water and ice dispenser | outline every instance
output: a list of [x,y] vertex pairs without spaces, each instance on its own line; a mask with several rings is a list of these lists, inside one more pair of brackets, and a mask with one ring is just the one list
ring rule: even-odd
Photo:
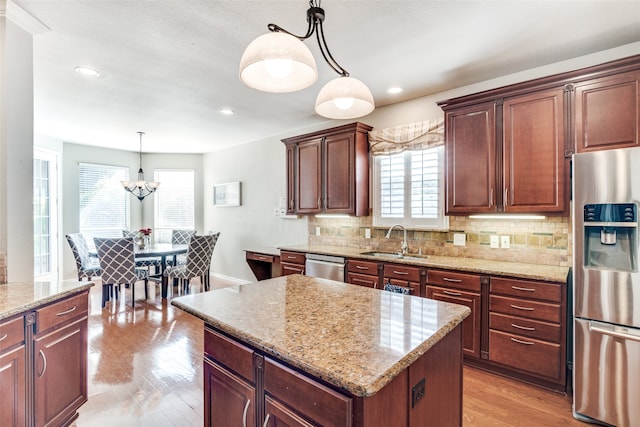
[[638,234],[637,204],[627,203],[625,204],[589,204],[584,206],[584,265],[591,268],[632,272],[637,272]]

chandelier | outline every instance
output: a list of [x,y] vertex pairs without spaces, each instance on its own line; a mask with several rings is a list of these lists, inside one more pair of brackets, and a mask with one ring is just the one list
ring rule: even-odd
[[275,24],[267,25],[269,32],[255,39],[245,50],[240,62],[240,79],[248,86],[262,91],[280,93],[297,91],[310,86],[317,80],[318,75],[315,61],[310,50],[303,42],[315,33],[320,50],[325,61],[339,76],[325,85],[318,94],[315,105],[316,114],[333,119],[351,119],[369,114],[375,107],[373,97],[367,86],[359,80],[352,77],[332,56],[326,43],[323,28],[325,12],[320,6],[321,0],[310,0],[307,15],[308,28],[305,36],[298,36]]
[[156,191],[160,183],[154,181],[150,182],[144,181],[144,174],[142,166],[142,136],[146,132],[137,132],[140,136],[139,166],[138,175],[138,180],[134,182],[130,181],[120,181],[125,190],[137,197],[141,202],[147,196]]

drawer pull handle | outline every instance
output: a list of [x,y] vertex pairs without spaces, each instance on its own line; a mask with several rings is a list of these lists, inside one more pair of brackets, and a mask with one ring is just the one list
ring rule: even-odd
[[512,289],[520,291],[531,292],[535,292],[535,289],[531,288],[527,288],[515,286],[512,286]]
[[534,331],[537,329],[534,327],[528,327],[519,325],[512,323],[511,326],[518,329],[529,331]]
[[251,399],[248,399],[245,405],[243,413],[243,427],[247,427],[247,415],[250,403],[251,403]]
[[63,316],[72,312],[76,310],[77,306],[74,305],[73,307],[67,310],[56,314],[56,316]]
[[462,294],[458,292],[454,292],[446,290],[443,290],[442,292],[448,295],[455,296],[461,296]]
[[364,270],[368,270],[369,268],[364,266],[356,265],[355,268],[357,269]]
[[406,275],[410,274],[408,272],[398,271],[394,270],[393,273],[395,274],[402,275]]
[[258,256],[258,260],[266,260],[270,259],[268,257]]
[[374,284],[373,288],[376,289],[377,289],[377,282],[374,282]]
[[295,259],[298,257],[294,256],[289,256],[291,255],[287,256],[287,259]]
[[527,345],[534,345],[534,342],[525,341],[516,339],[514,338],[510,338],[512,341],[520,344]]
[[0,336],[0,341],[2,341],[7,338],[8,334],[5,333],[1,338]]
[[523,307],[512,304],[510,306],[515,309],[527,311],[534,311],[534,308],[528,307]]
[[47,360],[45,355],[43,351],[39,349],[39,353],[43,361],[43,368],[42,372],[37,376],[40,378],[45,374],[47,367]]
[[607,329],[598,327],[593,325],[592,322],[589,322],[589,332],[595,332],[611,336],[617,338],[627,340],[632,340],[640,343],[640,337],[622,332]]
[[267,414],[267,415],[263,424],[263,427],[267,427],[269,421],[270,415],[271,414]]
[[445,277],[443,277],[443,281],[449,282],[460,283],[463,281],[460,279],[453,279]]

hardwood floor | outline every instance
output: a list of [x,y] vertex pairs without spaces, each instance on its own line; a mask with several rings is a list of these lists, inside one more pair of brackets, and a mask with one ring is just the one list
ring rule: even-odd
[[[203,331],[202,321],[175,308],[151,289],[149,301],[137,300],[135,308],[131,308],[131,292],[127,290],[118,302],[101,309],[100,286],[94,286],[90,294],[89,341],[89,401],[81,407],[74,427],[129,426],[201,426],[203,417],[202,369]],[[588,426],[571,417],[571,398],[465,366],[464,371],[464,427],[507,426]],[[213,280],[212,288],[229,286]],[[144,290],[136,288],[137,297],[142,298]],[[195,282],[192,291],[199,292],[201,287]]]

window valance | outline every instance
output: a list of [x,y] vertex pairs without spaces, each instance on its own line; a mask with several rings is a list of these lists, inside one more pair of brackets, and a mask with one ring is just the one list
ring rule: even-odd
[[435,119],[406,124],[388,128],[369,131],[369,137],[370,151],[372,155],[384,155],[395,154],[410,150],[421,150],[438,146],[444,144],[444,117]]

